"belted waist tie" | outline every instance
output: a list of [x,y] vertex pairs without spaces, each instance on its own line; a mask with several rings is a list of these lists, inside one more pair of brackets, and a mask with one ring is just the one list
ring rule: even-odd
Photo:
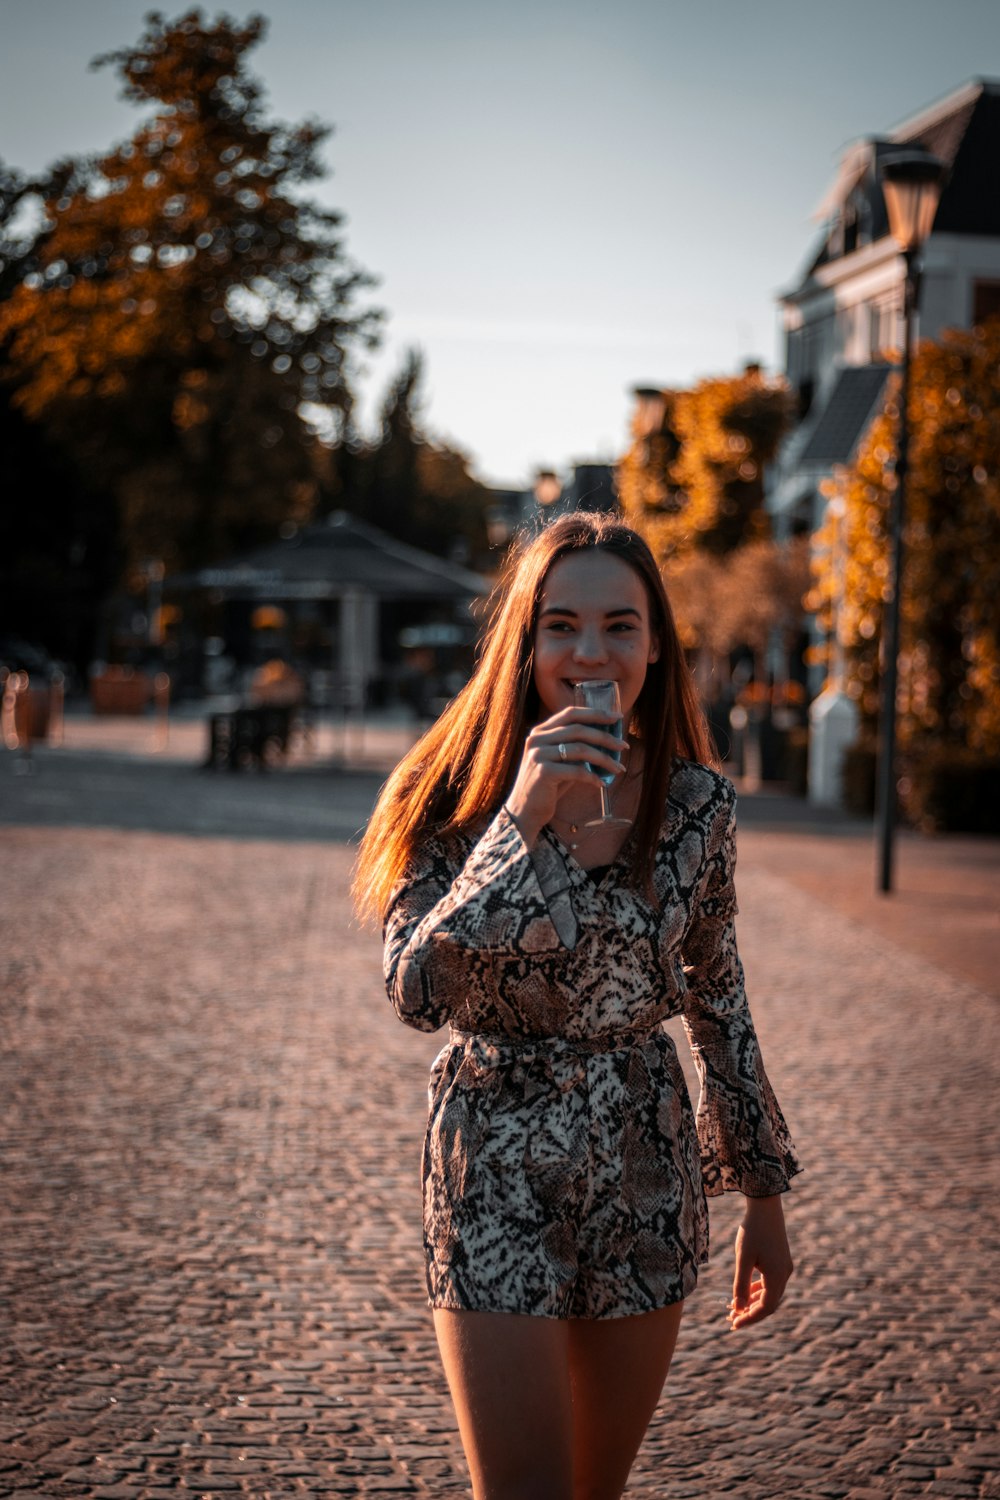
[[451,1042],[461,1060],[451,1075],[453,1088],[467,1083],[479,1089],[512,1089],[526,1100],[542,1093],[564,1094],[586,1083],[587,1058],[641,1047],[666,1034],[657,1023],[596,1035],[577,1037],[555,1036],[519,1036],[464,1031],[460,1027],[451,1026]]
[[541,1053],[565,1053],[593,1055],[645,1045],[662,1033],[660,1022],[645,1026],[581,1037],[553,1036],[519,1036],[503,1033],[498,1034],[466,1031],[453,1025],[450,1028],[450,1040],[457,1045],[476,1045],[503,1053],[505,1060],[530,1061]]

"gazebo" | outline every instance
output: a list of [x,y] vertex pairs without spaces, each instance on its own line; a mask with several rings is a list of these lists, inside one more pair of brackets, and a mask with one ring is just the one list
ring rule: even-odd
[[328,665],[337,684],[337,697],[346,709],[363,705],[369,683],[380,673],[379,626],[383,606],[408,602],[433,606],[471,624],[471,605],[490,591],[490,579],[402,542],[340,510],[290,535],[211,566],[166,578],[165,594],[203,593],[216,602],[243,608],[245,616],[266,615],[267,609],[307,617],[321,611],[328,621],[332,650]]

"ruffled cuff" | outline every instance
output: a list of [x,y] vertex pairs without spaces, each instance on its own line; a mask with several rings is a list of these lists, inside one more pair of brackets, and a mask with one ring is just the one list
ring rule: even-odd
[[704,1189],[709,1197],[736,1190],[749,1197],[763,1197],[786,1192],[792,1177],[802,1170],[785,1119],[762,1066],[758,1061],[752,1080],[743,1074],[736,1089],[710,1077],[704,1084],[697,1119]]

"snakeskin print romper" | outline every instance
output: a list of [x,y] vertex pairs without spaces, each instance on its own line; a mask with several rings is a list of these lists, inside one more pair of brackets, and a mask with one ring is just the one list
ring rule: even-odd
[[[688,1296],[708,1255],[707,1196],[734,1189],[754,1197],[783,1192],[799,1168],[783,1117],[768,1081],[747,1004],[734,932],[735,792],[728,779],[699,764],[676,762],[655,864],[656,905],[627,880],[625,850],[596,885],[549,828],[529,851],[503,808],[481,834],[427,839],[393,895],[385,923],[385,976],[389,996],[401,1020],[423,1031],[450,1025],[450,1039],[433,1063],[423,1165],[424,1237],[429,1298],[432,1307],[498,1311],[562,1318],[607,1318],[651,1311]],[[672,1040],[659,1023],[681,1013],[702,1087],[695,1117]]]

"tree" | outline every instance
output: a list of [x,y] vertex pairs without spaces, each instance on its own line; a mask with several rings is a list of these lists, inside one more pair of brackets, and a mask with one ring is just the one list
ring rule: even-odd
[[772,459],[791,420],[791,398],[784,382],[768,382],[754,365],[741,376],[706,379],[689,391],[663,391],[661,419],[653,431],[646,430],[646,412],[637,412],[631,447],[619,466],[619,493],[624,514],[631,525],[643,533],[661,562],[697,550],[721,557],[748,542],[765,538],[769,531],[764,507],[763,466]]
[[423,363],[420,353],[410,349],[382,404],[378,435],[370,444],[356,444],[344,476],[342,505],[406,543],[462,561],[488,551],[485,524],[487,490],[471,475],[467,457],[449,444],[435,440],[425,431],[420,412]]
[[306,416],[311,412],[335,435],[344,430],[351,411],[350,351],[374,343],[379,315],[355,304],[370,278],[347,262],[341,239],[342,216],[303,197],[300,188],[323,174],[318,152],[329,131],[312,121],[294,126],[265,118],[261,85],[248,70],[247,55],[265,34],[261,16],[241,24],[224,14],[211,23],[195,8],[173,22],[154,11],[138,44],[95,60],[118,71],[128,99],[155,110],[130,140],[99,158],[59,162],[33,188],[43,203],[43,225],[0,305],[0,352],[15,406],[66,450],[91,483],[114,494],[128,563],[153,555],[173,567],[203,562],[272,534],[280,522],[306,520],[314,507],[325,458]]
[[[987,757],[1000,757],[1000,429],[1000,319],[970,331],[948,331],[939,343],[920,345],[911,366],[910,448],[906,490],[905,569],[901,599],[899,734],[901,747],[918,753],[933,742]],[[858,702],[864,729],[873,737],[879,714],[881,624],[889,586],[888,507],[893,484],[900,387],[895,379],[853,465],[839,472],[826,488],[829,497],[843,502],[842,521],[831,510],[819,536],[815,586],[809,601],[828,635],[837,623],[846,656],[847,690]]]
[[810,584],[809,546],[807,537],[796,537],[780,543],[770,539],[751,542],[729,554],[724,563],[724,586],[720,591],[712,627],[717,650],[732,650],[743,644],[761,658],[777,634],[788,656],[802,629],[803,601]]
[[[763,468],[775,453],[792,415],[789,393],[784,383],[766,381],[753,365],[742,376],[705,379],[690,391],[662,391],[658,404],[647,399],[636,408],[631,446],[618,467],[619,494],[625,519],[645,537],[662,567],[686,647],[700,653],[699,667],[706,683],[714,675],[716,660],[747,644],[759,655],[761,622],[784,628],[787,599],[802,571],[797,555],[768,541],[768,524],[764,509]],[[738,568],[735,561],[745,552],[745,562]]]
[[616,477],[619,500],[625,520],[644,537],[660,563],[689,547],[685,546],[691,530],[678,519],[687,510],[687,498],[677,478],[676,467],[681,445],[677,416],[679,392],[667,389],[657,392],[652,390],[636,393],[642,397],[633,414],[630,446],[618,463]]
[[[83,669],[91,654],[92,638],[101,600],[113,586],[121,565],[114,497],[83,473],[71,454],[44,426],[28,420],[11,400],[15,388],[0,385],[0,513],[0,636],[44,643],[53,654]],[[0,305],[25,277],[36,272],[35,234],[21,212],[32,189],[22,174],[0,162]]]
[[807,539],[795,538],[781,544],[771,539],[748,543],[721,558],[696,550],[675,556],[664,564],[664,577],[683,645],[698,654],[697,668],[704,687],[719,678],[719,662],[743,648],[753,654],[758,679],[763,680],[763,663],[768,647],[777,636],[783,647],[787,665],[800,632],[803,604],[810,580]]

